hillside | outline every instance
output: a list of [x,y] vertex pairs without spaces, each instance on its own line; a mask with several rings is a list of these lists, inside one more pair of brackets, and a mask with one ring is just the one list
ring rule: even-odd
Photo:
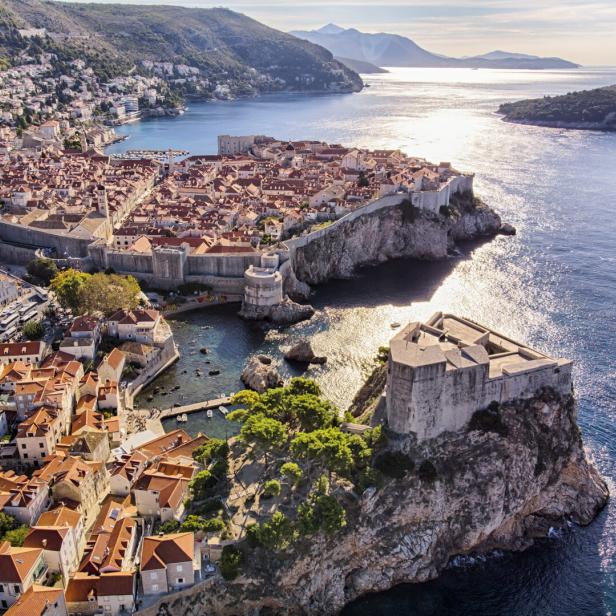
[[552,97],[548,96],[538,99],[530,99],[501,105],[498,111],[503,114],[506,121],[544,126],[612,131],[616,131],[616,85],[607,87],[571,93],[565,95]]
[[579,65],[557,58],[543,58],[526,54],[498,51],[491,52],[480,56],[461,58],[455,58],[433,53],[422,48],[409,38],[395,34],[383,33],[365,33],[353,28],[345,29],[333,24],[329,24],[320,29],[309,31],[295,31],[290,34],[327,48],[337,57],[369,62],[378,66],[405,67],[479,68],[508,69],[542,69],[575,68]]
[[334,59],[331,53],[318,46],[273,29],[243,15],[224,9],[200,9],[154,5],[86,4],[51,2],[36,0],[4,0],[0,9],[0,49],[10,58],[19,42],[14,28],[44,28],[47,34],[42,45],[69,54],[77,51],[97,60],[111,72],[125,72],[128,64],[141,71],[144,61],[165,62],[198,68],[203,76],[219,82],[223,79],[232,80],[238,94],[274,90],[326,90],[339,91],[358,90],[363,86],[358,75]]

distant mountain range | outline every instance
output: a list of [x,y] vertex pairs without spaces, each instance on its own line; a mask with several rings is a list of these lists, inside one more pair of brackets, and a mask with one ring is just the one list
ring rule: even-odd
[[471,57],[455,58],[429,52],[418,45],[412,40],[403,36],[385,33],[365,33],[353,28],[346,29],[333,24],[329,24],[317,30],[307,31],[292,31],[290,34],[322,46],[331,51],[334,56],[360,62],[367,62],[378,67],[415,67],[525,69],[559,69],[576,68],[580,65],[558,58],[542,57],[525,54],[501,51],[494,51],[481,55]]

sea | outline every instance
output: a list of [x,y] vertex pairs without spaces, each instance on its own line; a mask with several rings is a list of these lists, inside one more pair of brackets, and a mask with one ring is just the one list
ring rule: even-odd
[[[503,102],[616,84],[616,68],[595,67],[564,71],[539,71],[448,69],[391,69],[389,73],[363,76],[368,87],[356,94],[279,94],[225,102],[190,103],[186,114],[174,119],[151,119],[117,129],[129,139],[110,148],[110,152],[143,148],[188,150],[192,153],[215,153],[218,134],[268,134],[283,139],[313,139],[371,148],[396,148],[435,162],[450,161],[457,169],[475,173],[475,191],[517,229],[517,235],[461,245],[457,254],[438,262],[399,260],[358,271],[354,277],[317,286],[310,301],[318,311],[311,321],[280,331],[239,320],[235,305],[206,309],[173,320],[173,327],[183,358],[143,393],[138,403],[161,408],[240,390],[239,374],[247,358],[256,352],[271,355],[286,377],[297,373],[281,357],[285,349],[300,338],[309,337],[317,354],[328,356],[327,364],[306,371],[338,406],[345,409],[370,369],[379,346],[391,339],[395,324],[424,318],[441,309],[469,317],[550,354],[575,360],[575,388],[579,405],[579,422],[588,452],[613,489],[616,466],[616,133],[541,128],[504,122],[495,110]],[[456,558],[440,578],[427,584],[405,585],[358,600],[345,608],[345,615],[599,616],[616,612],[616,506],[610,503],[589,527],[556,530],[525,553]],[[211,419],[200,413],[190,417],[186,430],[220,436],[230,435],[237,429],[216,412]],[[177,426],[172,419],[165,428]]]

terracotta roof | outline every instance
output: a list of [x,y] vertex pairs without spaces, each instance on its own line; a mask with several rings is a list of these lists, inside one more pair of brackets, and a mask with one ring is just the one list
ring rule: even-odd
[[149,457],[155,457],[180,446],[193,440],[184,430],[177,429],[157,437],[147,442],[136,448],[136,450],[143,452]]
[[79,523],[81,518],[81,514],[67,507],[61,505],[50,510],[41,513],[37,522],[37,526],[63,526],[76,527]]
[[143,541],[140,561],[141,563],[140,569],[143,571],[161,569],[166,568],[167,564],[192,562],[194,555],[194,533],[185,532],[158,536],[144,537]]
[[101,575],[98,584],[98,596],[124,596],[133,595],[134,585],[134,572],[112,572]]
[[48,606],[54,605],[63,600],[63,588],[53,588],[37,585],[33,585],[25,592],[18,599],[8,610],[4,616],[44,616],[47,612]]
[[0,543],[0,583],[23,583],[37,563],[42,554],[41,548],[22,548],[13,547],[6,541]]
[[122,363],[125,359],[125,354],[117,348],[115,348],[102,360],[114,369],[118,369]]
[[10,356],[35,355],[41,353],[44,347],[44,343],[40,341],[32,341],[28,342],[6,343],[0,344],[0,356]]
[[68,527],[42,526],[36,526],[31,528],[24,541],[23,547],[36,548],[40,548],[51,551],[59,552],[62,546],[64,540],[68,532]]

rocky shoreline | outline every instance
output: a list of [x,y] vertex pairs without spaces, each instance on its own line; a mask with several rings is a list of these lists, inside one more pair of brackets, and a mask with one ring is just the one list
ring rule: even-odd
[[[181,594],[168,596],[148,610],[148,615],[181,613],[187,616],[205,614],[335,614],[348,603],[367,593],[385,590],[400,583],[421,582],[435,578],[456,554],[487,553],[495,549],[524,550],[538,537],[546,537],[551,527],[565,526],[569,522],[584,525],[590,523],[608,500],[607,485],[586,457],[576,419],[576,405],[573,396],[562,397],[546,389],[531,399],[500,406],[498,423],[471,422],[462,433],[442,435],[418,445],[412,435],[390,436],[389,450],[406,463],[398,465],[403,472],[380,487],[367,489],[358,499],[348,501],[348,525],[331,537],[316,535],[293,545],[286,551],[273,553],[260,548],[250,552],[239,577],[229,583],[218,576]],[[430,473],[421,470],[428,465]]]

